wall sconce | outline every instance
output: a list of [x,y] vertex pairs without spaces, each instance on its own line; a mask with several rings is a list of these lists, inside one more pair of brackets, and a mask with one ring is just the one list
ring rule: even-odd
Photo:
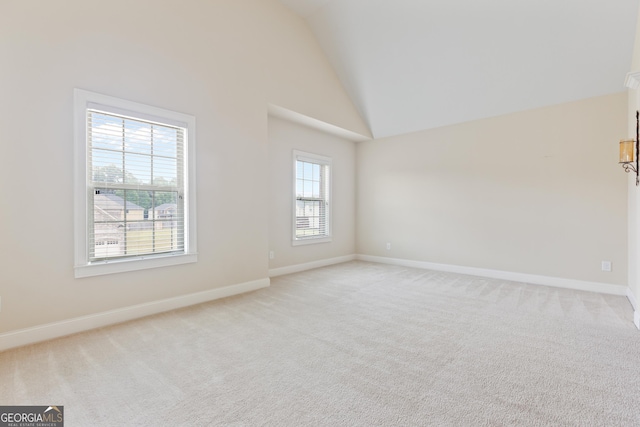
[[631,171],[635,172],[636,176],[636,186],[640,185],[640,174],[639,159],[638,157],[640,149],[640,140],[639,136],[640,130],[640,112],[636,111],[636,139],[626,139],[620,141],[620,158],[619,162],[627,173]]

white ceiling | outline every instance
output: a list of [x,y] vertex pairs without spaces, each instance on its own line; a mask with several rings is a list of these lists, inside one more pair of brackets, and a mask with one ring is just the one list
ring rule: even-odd
[[355,104],[377,138],[431,128],[623,91],[625,74],[630,71],[639,0],[279,0],[306,19]]

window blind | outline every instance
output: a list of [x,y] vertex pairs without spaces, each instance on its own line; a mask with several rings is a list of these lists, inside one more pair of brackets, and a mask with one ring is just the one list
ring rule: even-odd
[[295,226],[295,239],[310,239],[329,236],[329,184],[330,164],[322,163],[317,160],[298,156],[296,160],[296,167],[295,192],[296,198],[295,215],[296,219]]
[[88,259],[92,261],[166,253],[185,252],[185,193],[184,164],[186,128],[93,109],[87,109],[88,169],[90,173],[88,202],[90,215],[88,235]]

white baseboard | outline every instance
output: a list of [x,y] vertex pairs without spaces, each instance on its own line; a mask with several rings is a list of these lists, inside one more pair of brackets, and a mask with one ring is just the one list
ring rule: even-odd
[[638,311],[640,307],[637,306],[637,301],[634,294],[632,292],[630,288],[627,288],[627,290],[626,295],[630,302],[632,306],[635,311]]
[[621,285],[576,280],[520,273],[444,264],[391,258],[366,255],[357,255],[358,260],[397,265],[402,266],[449,272],[506,280],[527,283],[586,291],[623,296],[627,295],[627,288]]
[[66,320],[0,334],[0,351],[68,335],[96,328],[114,324],[146,316],[239,294],[263,288],[268,287],[271,281],[267,278],[200,292],[136,305]]
[[636,298],[634,294],[632,292],[630,288],[627,288],[627,297],[629,300],[634,310],[634,323],[637,328],[640,329],[640,307],[638,307]]
[[274,277],[289,274],[300,272],[312,269],[346,262],[356,260],[357,256],[354,254],[350,255],[327,259],[289,266],[272,269],[269,270],[269,277]]

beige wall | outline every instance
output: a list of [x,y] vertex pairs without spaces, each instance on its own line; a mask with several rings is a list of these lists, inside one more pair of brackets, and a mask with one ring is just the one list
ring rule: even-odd
[[[267,105],[272,102],[359,133],[368,132],[305,23],[275,0],[115,0],[107,4],[91,0],[3,0],[0,15],[0,116],[1,142],[0,193],[2,197],[0,261],[1,333],[37,325],[268,277],[268,218],[259,207],[268,205],[269,186]],[[74,280],[73,263],[73,88],[84,89],[193,115],[197,118],[197,203],[199,263]]]
[[[622,93],[586,100],[358,144],[357,251],[363,254],[623,285],[627,284],[627,213],[626,176],[617,163],[617,140],[626,132],[627,94]],[[613,261],[612,273],[601,272],[602,260]],[[385,242],[391,242],[391,251],[385,249]]]
[[[640,187],[635,186],[635,178],[629,177],[628,191],[629,245],[628,249],[629,277],[629,287],[636,301],[636,310],[640,312],[640,272],[638,268],[638,261],[640,258]],[[628,109],[628,136],[635,137],[636,127],[635,115],[637,110],[640,110],[640,89],[629,90]],[[639,12],[636,28],[636,35],[630,72],[640,72],[640,10]]]
[[[637,303],[640,299],[640,280],[638,266],[638,260],[640,257],[639,247],[640,241],[640,220],[639,216],[640,208],[640,190],[635,183],[636,174],[630,173],[628,179],[628,267],[628,285]],[[639,102],[640,90],[629,90],[628,103],[628,137],[635,137],[636,127],[635,113],[640,107],[640,100]],[[635,68],[636,70],[640,70],[640,68]]]
[[[269,267],[273,269],[320,260],[355,254],[355,163],[356,147],[355,143],[327,133],[274,117],[269,117],[269,249],[275,252],[275,258],[270,261]],[[332,242],[306,245],[292,246],[293,196],[293,150],[299,150],[332,158],[331,189],[331,225],[333,237]]]

